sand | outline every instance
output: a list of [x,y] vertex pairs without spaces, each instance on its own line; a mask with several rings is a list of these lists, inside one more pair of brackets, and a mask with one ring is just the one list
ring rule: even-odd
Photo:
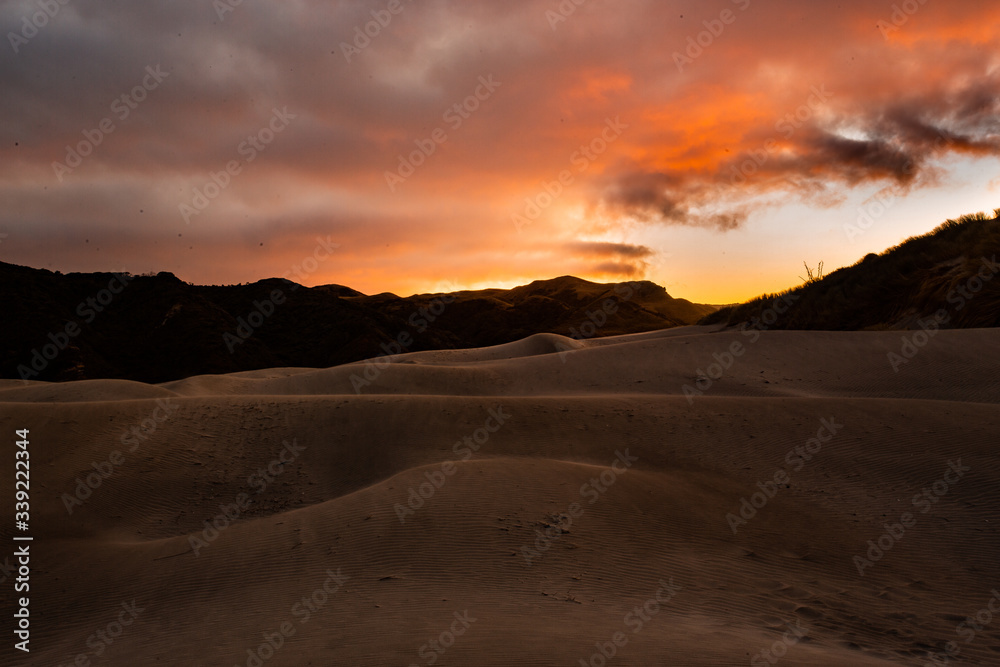
[[[1000,665],[1000,331],[972,330],[938,332],[895,370],[888,359],[913,332],[739,332],[689,327],[582,342],[545,334],[495,348],[417,353],[320,370],[282,369],[199,377],[158,385],[106,380],[58,384],[0,381],[0,421],[11,461],[15,428],[31,429],[31,653],[15,651],[9,630],[0,657],[2,665],[491,665],[919,665],[950,649],[952,663]],[[4,499],[13,499],[13,474],[0,478]],[[2,614],[11,619],[13,596],[4,593]],[[3,543],[10,546],[11,521],[4,521]]]

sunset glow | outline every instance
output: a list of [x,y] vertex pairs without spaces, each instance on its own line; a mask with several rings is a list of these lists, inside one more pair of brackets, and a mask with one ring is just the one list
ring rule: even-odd
[[[650,279],[692,302],[729,303],[796,284],[804,261],[833,270],[962,214],[1000,207],[997,154],[1000,147],[1000,6],[988,1],[796,3],[784,0],[520,2],[302,2],[288,3],[155,3],[117,5],[69,3],[31,32],[36,2],[8,2],[0,8],[6,51],[0,59],[0,175],[0,259],[55,271],[170,271],[187,281],[204,284],[249,282],[282,274],[306,285],[339,283],[372,295],[514,285],[566,274],[599,281]],[[339,247],[311,272],[302,263],[323,240]],[[862,235],[849,231],[874,201],[887,203]]]

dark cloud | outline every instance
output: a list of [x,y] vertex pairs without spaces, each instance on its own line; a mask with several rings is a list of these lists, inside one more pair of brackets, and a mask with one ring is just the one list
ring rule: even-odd
[[[724,230],[738,228],[752,212],[774,203],[750,202],[764,194],[782,194],[812,205],[828,206],[838,204],[844,197],[829,195],[834,188],[852,188],[869,184],[887,185],[904,192],[914,187],[936,183],[941,173],[934,161],[953,155],[1000,156],[1000,77],[986,75],[980,64],[976,71],[962,73],[965,87],[930,91],[918,96],[907,92],[905,101],[865,108],[855,96],[846,100],[853,109],[838,109],[835,104],[823,115],[814,113],[798,127],[776,125],[782,130],[730,157],[715,156],[715,168],[666,171],[646,171],[634,164],[609,175],[603,192],[604,202],[614,210],[647,222],[705,226]],[[747,128],[747,135],[768,137],[769,126]]]
[[603,276],[632,278],[644,275],[648,267],[648,260],[656,254],[651,248],[640,245],[604,242],[572,242],[564,245],[563,249],[573,256],[589,261],[596,259],[604,260],[594,264],[588,264],[587,271]]
[[645,246],[619,243],[599,242],[572,242],[564,245],[568,251],[579,255],[603,257],[618,257],[639,259],[651,257],[655,251]]
[[644,266],[622,262],[602,262],[591,268],[597,274],[612,276],[632,278],[643,275]]
[[[11,235],[0,248],[5,261],[44,264],[81,257],[77,232],[100,231],[120,254],[141,256],[197,280],[200,272],[242,281],[280,265],[313,242],[309,236],[329,230],[344,235],[354,254],[341,259],[331,283],[450,273],[472,280],[564,272],[581,267],[599,274],[638,275],[656,255],[656,247],[566,242],[598,228],[608,238],[632,223],[736,229],[752,216],[792,201],[835,206],[854,188],[891,186],[905,192],[947,179],[946,158],[995,156],[1000,132],[999,7],[991,0],[928,3],[887,42],[874,26],[892,11],[863,0],[836,3],[760,2],[643,0],[585,3],[556,25],[545,14],[561,7],[557,0],[425,0],[410,2],[348,59],[343,51],[387,4],[384,0],[239,4],[221,17],[214,3],[191,0],[146,3],[97,0],[65,4],[16,54],[6,39],[0,46],[0,226]],[[516,234],[508,218],[566,171],[572,177],[556,200],[526,231],[544,238],[521,242],[524,255],[508,261]],[[115,127],[71,174],[58,181],[53,166],[109,116]],[[384,176],[441,128],[447,136],[395,193],[388,190]],[[241,169],[189,226],[177,212],[235,159]],[[297,116],[251,163],[238,153],[241,142],[264,129],[275,108]],[[121,119],[111,105],[142,82],[148,67],[161,67],[169,76]],[[737,17],[681,70],[674,61],[725,8]],[[32,0],[0,3],[0,34],[16,33],[39,6]],[[453,128],[443,114],[473,96],[482,75],[503,83]],[[613,117],[629,127],[596,155],[580,157]],[[248,239],[261,235],[267,248],[288,246],[288,254],[264,262]],[[814,101],[816,87],[831,90],[830,100]],[[582,222],[566,212],[585,211]]]

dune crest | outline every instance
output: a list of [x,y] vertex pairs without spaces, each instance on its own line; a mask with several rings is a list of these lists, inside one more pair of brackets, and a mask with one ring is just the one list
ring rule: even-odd
[[[96,659],[87,637],[116,619],[122,604],[135,604],[135,623],[104,650],[106,664],[248,665],[266,654],[266,665],[424,664],[433,639],[453,641],[436,664],[469,665],[644,664],[712,665],[782,664],[880,666],[921,664],[954,642],[965,665],[1000,661],[1000,625],[987,625],[966,645],[960,623],[986,606],[1000,577],[997,425],[1000,421],[1000,335],[994,330],[941,331],[896,371],[888,357],[904,344],[902,332],[761,332],[752,340],[742,332],[690,327],[590,341],[542,334],[496,347],[405,354],[324,369],[285,368],[197,377],[156,385],[105,380],[59,384],[37,383],[0,387],[0,421],[5,429],[32,427],[34,566],[57,595],[37,595],[38,633],[29,664],[68,664],[80,653]],[[376,374],[357,392],[351,382],[367,370]]]

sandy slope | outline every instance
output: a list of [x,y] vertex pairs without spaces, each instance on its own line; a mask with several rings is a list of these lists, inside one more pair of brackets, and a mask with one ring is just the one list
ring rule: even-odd
[[[1000,665],[1000,612],[974,632],[958,625],[987,606],[1000,584],[1000,330],[942,331],[895,373],[885,355],[901,350],[900,333],[766,332],[756,341],[740,333],[686,328],[583,342],[544,335],[492,349],[420,353],[323,370],[285,369],[193,378],[156,386],[109,380],[63,384],[0,382],[0,432],[31,428],[32,502],[32,653],[0,648],[0,665],[69,665],[81,654],[94,665],[428,665],[517,665],[601,665],[618,632],[613,665],[919,665],[954,641],[962,664]],[[124,461],[69,515],[62,499],[117,450]],[[855,563],[906,512],[914,518],[877,562]],[[204,526],[242,494],[253,501],[211,541]],[[288,635],[262,663],[247,656],[283,626]],[[744,348],[718,381],[710,365],[736,342]],[[766,503],[742,524],[734,518],[757,491]],[[97,631],[117,633],[120,611],[131,623],[109,646]],[[0,487],[10,503],[13,474],[4,474]],[[5,592],[0,613],[10,620],[12,597]],[[913,500],[926,486],[935,502]],[[190,537],[206,539],[195,556]],[[135,621],[121,607],[135,600]],[[703,394],[687,399],[700,377]],[[257,474],[273,462],[270,482]],[[11,545],[8,520],[1,537]],[[369,379],[357,395],[357,377]]]

